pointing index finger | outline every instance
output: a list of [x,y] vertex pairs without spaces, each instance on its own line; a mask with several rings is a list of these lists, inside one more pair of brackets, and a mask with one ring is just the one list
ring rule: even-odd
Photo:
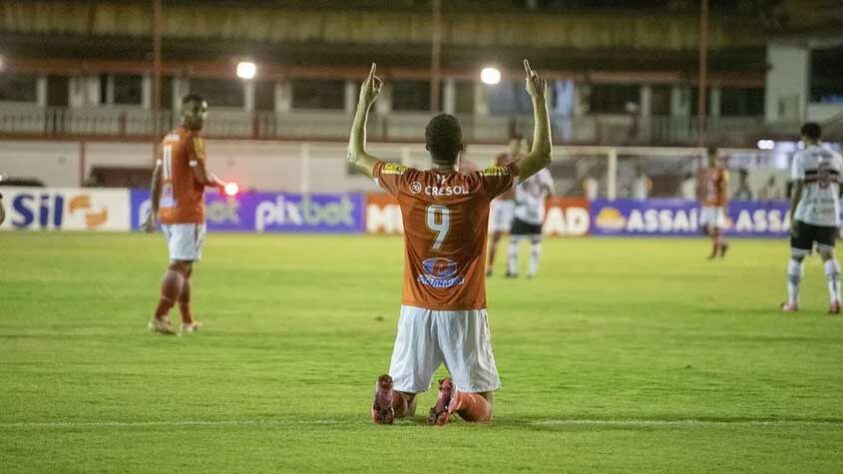
[[527,75],[530,76],[532,72],[529,62],[527,59],[524,59],[523,62],[524,68]]
[[373,62],[370,69],[369,78],[370,78],[374,77],[376,70],[376,63]]

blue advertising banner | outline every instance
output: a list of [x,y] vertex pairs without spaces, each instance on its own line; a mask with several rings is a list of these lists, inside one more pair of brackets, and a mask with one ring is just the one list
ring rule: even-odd
[[[206,220],[209,231],[304,233],[363,233],[365,229],[365,216],[364,195],[360,193],[334,194],[312,194],[251,192],[232,197],[225,196],[214,192],[207,192],[206,197]],[[131,228],[137,230],[150,210],[149,191],[144,189],[132,189],[130,194],[131,206]]]
[[[625,199],[613,200],[593,200],[590,205],[591,223],[590,234],[598,236],[698,236],[702,232],[699,225],[700,208],[698,202],[676,199],[652,199],[644,201]],[[750,237],[786,237],[789,231],[788,201],[752,202],[735,201],[729,204],[727,235]]]

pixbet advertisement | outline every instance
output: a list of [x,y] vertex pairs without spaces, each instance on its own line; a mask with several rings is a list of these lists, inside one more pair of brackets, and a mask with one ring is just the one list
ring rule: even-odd
[[[364,216],[363,195],[359,193],[335,194],[313,194],[248,192],[232,197],[209,191],[205,197],[207,226],[210,231],[308,233],[364,233]],[[151,205],[148,190],[136,189],[131,191],[131,229],[138,229],[150,211]]]

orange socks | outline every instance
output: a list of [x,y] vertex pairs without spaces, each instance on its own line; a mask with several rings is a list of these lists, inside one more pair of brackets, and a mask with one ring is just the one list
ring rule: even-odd
[[451,412],[455,412],[466,421],[473,422],[485,422],[490,420],[492,415],[491,404],[483,397],[477,393],[470,393],[457,391],[453,401],[454,407],[449,407]]

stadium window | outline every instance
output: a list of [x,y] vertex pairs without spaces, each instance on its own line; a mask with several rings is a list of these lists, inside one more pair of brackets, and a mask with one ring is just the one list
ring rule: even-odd
[[161,81],[159,94],[160,104],[161,109],[172,109],[173,101],[173,78],[170,76],[162,76]]
[[475,82],[457,81],[455,84],[455,93],[456,97],[455,102],[455,114],[473,114],[475,107]]
[[190,92],[199,94],[205,97],[210,107],[222,107],[243,108],[245,104],[244,89],[243,81],[237,79],[194,78],[190,78]]
[[628,114],[627,105],[631,103],[637,106],[640,100],[640,86],[636,85],[596,84],[591,86],[591,93],[589,99],[589,109],[591,113],[616,114]]
[[722,116],[758,116],[764,114],[765,94],[763,89],[729,89],[725,88],[721,90],[721,99],[720,104]]
[[0,101],[19,102],[37,102],[37,77],[32,75],[16,74],[0,74]]
[[275,83],[270,81],[257,81],[255,84],[255,97],[254,95],[255,110],[260,111],[275,111]]
[[108,94],[109,76],[105,74],[101,74],[99,77],[99,104],[109,104],[108,98]]
[[141,105],[143,101],[143,84],[142,76],[138,75],[114,75],[112,78],[114,91],[113,92],[113,103],[124,105]]
[[651,105],[651,114],[653,115],[666,116],[671,114],[671,86],[652,86]]
[[392,85],[392,108],[396,111],[430,111],[430,81],[395,81]]
[[[525,89],[523,80],[513,81],[502,81],[497,85],[489,88],[489,110],[492,115],[526,115],[532,113],[532,101]],[[554,104],[554,93],[553,89],[548,87],[548,104]]]
[[293,109],[316,110],[344,110],[345,104],[345,81],[339,80],[292,80],[292,105]]
[[811,60],[810,75],[810,100],[813,102],[843,104],[843,48],[839,47],[824,49],[815,49],[811,51],[810,56]]

